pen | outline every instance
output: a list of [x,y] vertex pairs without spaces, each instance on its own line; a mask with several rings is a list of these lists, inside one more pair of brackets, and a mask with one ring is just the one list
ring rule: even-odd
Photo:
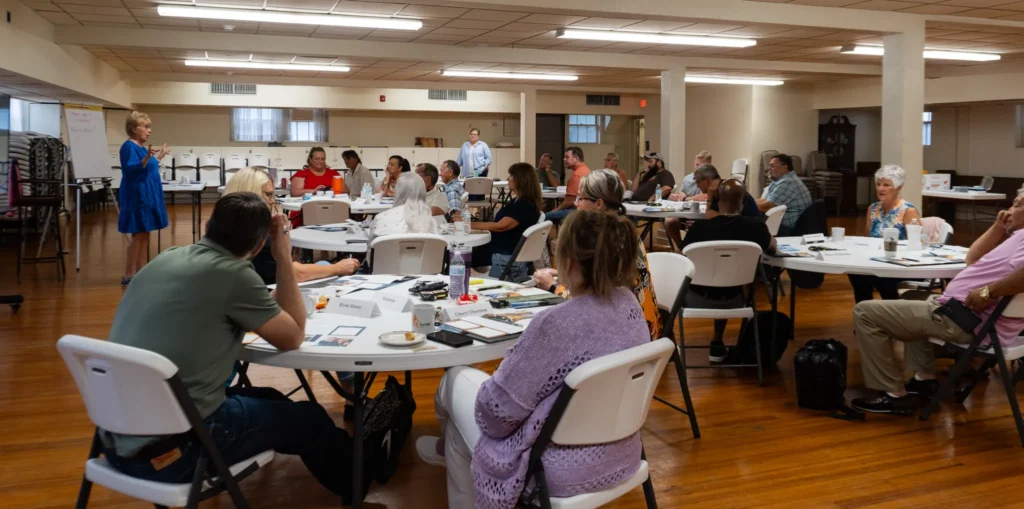
[[921,261],[916,259],[904,257],[904,259],[913,262],[919,262]]

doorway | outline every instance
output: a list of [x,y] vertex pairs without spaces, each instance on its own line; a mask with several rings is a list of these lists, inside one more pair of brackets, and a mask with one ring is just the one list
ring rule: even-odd
[[[536,114],[536,151],[538,158],[546,152],[552,156],[552,168],[559,176],[560,181],[564,183],[564,177],[563,156],[566,145],[565,138],[565,126],[566,116],[562,114]],[[538,161],[531,161],[535,165]]]

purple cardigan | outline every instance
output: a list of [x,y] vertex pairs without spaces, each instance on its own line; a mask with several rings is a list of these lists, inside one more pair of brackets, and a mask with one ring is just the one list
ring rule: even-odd
[[[481,386],[475,405],[476,420],[483,433],[475,447],[472,463],[477,508],[513,508],[523,489],[530,450],[536,440],[565,377],[574,368],[590,360],[649,342],[650,334],[642,311],[634,295],[628,289],[617,289],[609,299],[602,300],[590,295],[577,297],[538,314],[510,350],[494,375]],[[551,496],[565,497],[602,490],[624,481],[636,473],[641,461],[641,441],[638,433],[617,442],[598,445],[548,448],[542,458]]]

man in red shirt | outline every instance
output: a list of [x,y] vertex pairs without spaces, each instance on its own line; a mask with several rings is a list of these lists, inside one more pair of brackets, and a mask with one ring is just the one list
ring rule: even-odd
[[563,161],[567,172],[571,170],[573,174],[569,178],[566,186],[565,197],[560,205],[552,211],[546,214],[546,219],[551,221],[556,224],[560,223],[564,218],[576,208],[575,204],[581,179],[591,171],[584,162],[584,155],[582,149],[576,146],[571,146],[566,148]]

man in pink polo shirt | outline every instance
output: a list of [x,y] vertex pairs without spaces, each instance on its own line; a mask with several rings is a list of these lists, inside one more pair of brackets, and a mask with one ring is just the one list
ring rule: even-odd
[[[954,343],[971,343],[975,331],[965,331],[941,310],[951,300],[958,301],[977,314],[984,324],[1000,298],[1024,292],[1024,194],[1019,194],[1009,210],[1000,211],[993,225],[971,245],[966,258],[967,268],[951,281],[942,295],[930,297],[925,301],[863,301],[854,307],[854,326],[861,348],[861,361],[866,387],[878,391],[877,395],[852,400],[852,407],[868,412],[908,415],[914,412],[916,402],[912,396],[932,396],[937,389],[934,352],[928,338],[933,337]],[[1024,319],[1000,317],[994,327],[1002,345],[1011,345],[1024,327]],[[893,340],[905,342],[905,366],[916,373],[909,381],[904,382],[901,369],[893,354]]]

